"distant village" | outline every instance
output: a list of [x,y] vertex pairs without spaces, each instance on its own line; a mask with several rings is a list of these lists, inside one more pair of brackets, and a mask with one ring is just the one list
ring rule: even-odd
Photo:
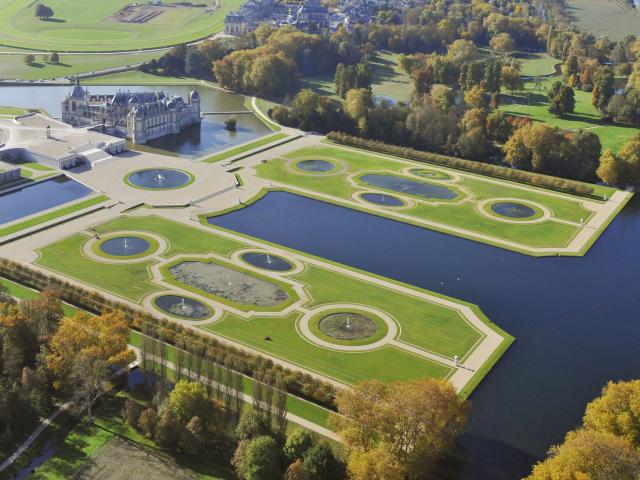
[[392,8],[397,11],[401,11],[410,6],[411,2],[407,0],[345,0],[340,2],[336,8],[329,8],[321,4],[320,0],[306,0],[301,4],[294,4],[280,3],[275,0],[248,0],[238,11],[228,14],[225,18],[225,25],[224,32],[228,35],[238,36],[256,29],[261,23],[268,23],[276,27],[290,25],[304,31],[313,32],[324,29],[336,30],[341,26],[349,28],[357,24],[367,24],[375,21],[378,11]]

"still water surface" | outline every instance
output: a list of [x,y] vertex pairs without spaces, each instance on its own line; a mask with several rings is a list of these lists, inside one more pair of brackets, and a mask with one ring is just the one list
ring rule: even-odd
[[472,411],[467,431],[462,440],[458,460],[438,477],[458,480],[515,479],[527,474],[532,463],[543,456],[550,445],[561,441],[566,431],[579,424],[586,403],[596,396],[608,380],[640,378],[640,283],[637,278],[640,258],[640,199],[635,197],[584,258],[534,258],[379,217],[282,192],[272,192],[252,206],[209,220],[215,224],[480,305],[489,318],[516,337],[516,342],[472,395]]
[[[271,132],[254,114],[218,114],[216,115],[206,115],[201,125],[195,125],[184,130],[180,133],[153,140],[138,148],[158,153],[178,155],[186,158],[206,155],[265,136]],[[61,103],[67,94],[71,93],[71,86],[15,86],[13,87],[0,87],[0,105],[8,105],[25,108],[42,108],[54,117],[61,117]],[[230,112],[245,111],[243,96],[209,88],[197,87],[201,100],[201,112]],[[169,96],[178,95],[187,101],[192,87],[188,86],[87,86],[91,94],[111,94],[121,91],[167,91]],[[232,117],[237,118],[237,132],[229,132],[224,127],[224,121]]]

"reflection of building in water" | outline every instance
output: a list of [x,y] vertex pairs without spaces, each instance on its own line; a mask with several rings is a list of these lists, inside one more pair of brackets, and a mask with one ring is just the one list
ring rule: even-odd
[[239,11],[232,12],[226,16],[224,21],[225,25],[224,34],[237,36],[256,29],[260,23],[271,23],[277,26],[292,25],[304,30],[315,28],[324,28],[329,25],[330,15],[329,9],[322,5],[319,0],[305,0],[303,5],[278,3],[273,0],[248,0]]
[[198,92],[194,90],[190,93],[188,103],[179,96],[169,97],[168,93],[160,91],[154,92],[119,92],[114,95],[94,95],[82,88],[77,80],[73,92],[62,101],[62,121],[73,126],[103,125],[105,133],[109,133],[130,139],[135,143],[141,144],[155,138],[178,133],[185,128],[201,121],[200,100]]

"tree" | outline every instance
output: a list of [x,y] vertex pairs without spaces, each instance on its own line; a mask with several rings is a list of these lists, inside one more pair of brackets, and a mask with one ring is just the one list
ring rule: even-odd
[[573,89],[569,86],[564,84],[560,81],[556,81],[552,86],[548,93],[549,103],[548,111],[558,117],[561,117],[568,113],[573,113],[575,106],[575,97]]
[[50,63],[56,64],[60,63],[60,57],[58,53],[56,52],[51,53],[51,54],[49,59]]
[[507,115],[503,112],[499,110],[493,110],[487,117],[486,126],[487,134],[493,139],[499,142],[505,142],[513,132],[513,128]]
[[273,480],[279,478],[282,474],[279,466],[280,461],[277,443],[274,439],[268,436],[260,436],[239,445],[238,449],[242,449],[241,455],[234,456],[234,465],[239,476],[244,480]]
[[465,428],[468,404],[459,400],[453,386],[444,380],[423,379],[414,381],[385,384],[378,381],[367,381],[358,383],[353,388],[339,391],[336,396],[336,405],[341,416],[332,417],[331,421],[337,430],[348,452],[359,451],[366,452],[376,448],[386,449],[395,461],[404,469],[407,475],[413,478],[425,478],[438,459],[451,448],[455,439]]
[[185,424],[194,417],[199,416],[200,418],[207,419],[211,417],[213,405],[208,397],[205,387],[199,382],[183,381],[178,382],[169,395],[168,404],[169,408],[180,423]]
[[342,466],[335,456],[334,452],[329,444],[325,442],[320,442],[310,447],[304,455],[303,462],[305,469],[308,473],[311,480],[319,480],[339,478],[343,477],[343,470]]
[[597,398],[587,405],[583,421],[585,428],[602,432],[611,433],[625,438],[635,446],[640,448],[640,380],[631,381],[610,382],[603,388],[601,396]]
[[237,128],[237,120],[233,117],[224,121],[225,129],[232,132],[235,132]]
[[606,108],[610,99],[614,93],[614,74],[612,69],[608,67],[600,67],[597,71],[594,79],[594,83],[592,93],[592,104],[604,115],[606,112]]
[[640,184],[640,134],[633,137],[626,142],[618,153],[619,158],[624,162],[625,166],[624,170],[625,174],[625,181],[634,184]]
[[417,95],[429,94],[435,82],[435,78],[434,69],[432,65],[428,64],[424,66],[416,69],[412,71],[411,75],[414,85],[414,90]]
[[404,470],[390,452],[384,448],[380,447],[376,447],[368,451],[355,450],[350,454],[348,462],[348,472],[350,480],[404,480]]
[[501,69],[501,81],[502,85],[510,91],[512,96],[514,95],[514,90],[523,90],[523,83],[521,78],[520,73],[517,68],[510,66],[503,66]]
[[628,440],[612,434],[583,429],[567,433],[563,444],[552,447],[546,460],[535,465],[531,475],[524,480],[636,480],[640,474],[640,455]]
[[302,461],[299,459],[294,462],[295,463],[290,464],[286,471],[284,476],[284,480],[310,480],[309,474],[307,472]]
[[516,44],[513,38],[507,33],[500,33],[500,34],[493,36],[490,41],[490,45],[493,52],[500,55],[504,55],[514,51],[516,48]]
[[110,374],[107,364],[96,349],[92,349],[83,351],[75,357],[67,383],[72,387],[74,396],[78,405],[87,410],[87,420],[89,425],[93,423],[92,409],[93,405],[106,390],[105,386]]
[[135,359],[135,353],[128,349],[129,328],[122,312],[111,312],[94,317],[81,313],[62,319],[56,333],[52,338],[49,345],[49,352],[46,356],[46,364],[53,376],[54,380],[53,384],[56,389],[66,389],[72,393],[74,388],[69,385],[68,380],[74,368],[87,367],[89,372],[94,372],[95,362],[102,362],[102,366],[106,369],[123,367]]
[[475,86],[466,92],[464,96],[464,100],[470,107],[478,109],[484,109],[488,107],[489,103],[487,93],[483,88],[479,86]]
[[35,17],[39,18],[40,19],[46,19],[50,18],[54,16],[54,12],[53,9],[43,4],[37,3],[35,6]]
[[608,149],[603,152],[600,158],[600,162],[596,173],[599,178],[604,182],[611,185],[617,185],[622,183],[625,179],[624,164],[620,158],[612,150]]
[[478,50],[472,40],[457,39],[447,47],[447,57],[456,64],[459,65],[470,62],[477,59],[479,55]]
[[31,64],[35,63],[35,56],[32,54],[26,54],[23,59],[25,64],[29,65],[33,65]]
[[262,414],[254,410],[245,413],[241,418],[236,429],[236,436],[240,441],[245,440],[250,440],[257,437],[270,435],[272,433],[269,425]]
[[156,428],[158,420],[156,411],[151,408],[146,408],[140,415],[138,422],[138,427],[147,438],[153,438],[156,434]]
[[373,107],[373,101],[371,91],[368,89],[362,88],[364,89],[353,89],[347,92],[344,104],[345,111],[353,120],[357,121],[368,116],[368,110]]
[[170,409],[167,409],[162,415],[157,423],[155,430],[155,439],[160,446],[170,449],[175,449],[178,445],[181,435],[182,427],[179,423]]
[[290,463],[292,463],[299,459],[303,458],[305,454],[315,443],[315,439],[311,433],[307,430],[297,429],[287,437],[283,450],[283,454]]

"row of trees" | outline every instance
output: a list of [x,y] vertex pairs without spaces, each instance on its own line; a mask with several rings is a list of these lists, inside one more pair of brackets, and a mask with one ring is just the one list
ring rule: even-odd
[[531,474],[526,480],[605,479],[632,480],[640,477],[640,380],[626,382],[610,383],[604,387],[600,396],[587,405],[582,424],[579,428],[567,434],[563,443],[551,448],[547,459],[535,465]]
[[505,179],[521,182],[578,195],[587,196],[593,195],[594,189],[592,185],[575,181],[517,170],[505,167],[422,151],[388,144],[378,141],[368,140],[338,132],[332,132],[327,135],[330,140],[356,147],[409,158],[413,160],[436,164]]
[[61,299],[84,310],[98,314],[108,311],[120,311],[130,327],[140,332],[155,332],[153,336],[173,346],[182,345],[185,351],[198,344],[204,345],[205,356],[210,358],[218,365],[230,368],[240,373],[260,379],[282,376],[288,392],[298,395],[330,408],[335,408],[335,393],[333,385],[297,371],[293,371],[274,364],[272,360],[233,347],[164,319],[156,318],[146,313],[133,309],[125,304],[110,300],[93,291],[61,281],[29,266],[1,258],[0,263],[0,275],[41,291],[50,285],[58,291]]

